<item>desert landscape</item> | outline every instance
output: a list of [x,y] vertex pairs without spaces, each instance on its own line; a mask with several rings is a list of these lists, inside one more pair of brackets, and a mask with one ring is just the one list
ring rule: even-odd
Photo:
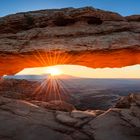
[[[38,96],[39,91],[35,94],[33,94],[36,89],[42,82],[42,80],[16,79],[2,78],[0,85],[0,125],[0,138],[3,140],[11,139],[19,140],[23,140],[27,139],[32,140],[42,139],[57,140],[61,139],[62,140],[71,140],[75,139],[82,140],[102,140],[106,139],[113,140],[111,139],[119,140],[138,140],[140,136],[140,119],[140,110],[139,106],[140,98],[140,88],[139,86],[140,80],[109,79],[62,79],[67,86],[68,87],[64,86],[64,88],[69,88],[65,98],[65,94],[60,95],[62,100],[58,99],[52,98],[48,98],[45,94],[44,88]],[[114,134],[117,134],[116,138],[114,138]],[[51,93],[52,96],[55,93]]]
[[[28,76],[22,75],[19,76],[8,76],[4,77],[0,84],[0,94],[4,96],[4,97],[8,97],[16,99],[32,100],[35,99],[42,101],[60,100],[61,99],[69,103],[74,105],[76,108],[81,110],[96,109],[106,110],[110,108],[115,106],[118,100],[123,96],[127,96],[130,94],[139,94],[140,92],[140,79],[104,79],[84,78],[80,78],[67,75],[61,75],[56,78],[60,81],[61,85],[59,93],[61,97],[57,96],[54,97],[54,92],[56,91],[51,90],[48,98],[48,94],[45,98],[46,91],[49,84],[47,83],[46,82],[46,86],[39,91],[36,89],[47,79],[45,75],[37,76],[31,75],[33,76],[27,75]],[[52,88],[54,87],[51,84]]]
[[[75,2],[73,8],[67,3],[59,7],[58,2],[46,3],[53,6],[44,8],[45,2],[27,1],[29,2],[13,0],[14,6],[9,6],[9,2],[6,0],[3,3],[6,7],[0,5],[0,9],[5,8],[9,11],[0,15],[0,43],[0,140],[91,140],[139,140],[140,138],[140,63],[140,19],[139,2],[129,1],[127,4],[122,1],[115,2],[118,6],[114,5],[114,1],[107,4],[103,2],[95,3],[101,6],[98,8],[93,8],[94,4],[90,1],[91,4],[80,2],[77,3],[84,7],[75,6]],[[115,9],[121,7],[124,15],[116,12]],[[115,10],[105,8],[99,8],[106,5],[109,6]],[[134,4],[134,10],[137,6],[137,11],[131,11]],[[130,12],[126,10],[126,8],[130,8]],[[16,11],[14,14],[14,9],[21,9]],[[127,6],[122,7],[123,3]],[[36,4],[37,8],[33,8]]]

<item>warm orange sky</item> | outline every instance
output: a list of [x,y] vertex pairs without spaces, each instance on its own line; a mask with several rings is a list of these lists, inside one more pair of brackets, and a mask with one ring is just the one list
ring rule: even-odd
[[31,68],[25,69],[18,73],[16,74],[19,75],[28,75],[26,74],[33,75],[37,75],[50,73],[52,71],[57,74],[61,73],[62,74],[66,74],[74,76],[82,77],[93,78],[140,78],[140,65],[128,66],[129,67],[117,68],[101,68],[103,69],[98,68],[94,69],[82,66],[74,65],[55,65],[57,66],[45,67]]

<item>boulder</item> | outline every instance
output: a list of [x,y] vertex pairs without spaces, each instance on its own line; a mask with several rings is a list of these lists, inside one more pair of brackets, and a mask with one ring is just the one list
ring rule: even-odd
[[132,103],[134,102],[138,104],[139,106],[140,104],[140,94],[130,94],[129,96],[125,96],[120,98],[120,100],[118,100],[118,101],[115,106],[115,107],[120,108],[130,108]]

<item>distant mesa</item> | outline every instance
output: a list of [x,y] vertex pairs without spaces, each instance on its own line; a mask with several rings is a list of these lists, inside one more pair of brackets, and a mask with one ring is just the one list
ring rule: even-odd
[[2,78],[7,79],[20,79],[33,80],[39,80],[47,78],[51,75],[49,74],[45,74],[41,75],[7,75]]
[[[35,75],[6,75],[2,77],[5,79],[18,79],[33,80],[39,80],[48,78],[50,78],[48,77],[52,75],[48,73],[49,74]],[[78,79],[81,77],[76,77],[69,75],[61,74],[63,75],[61,75],[52,76],[60,79]]]
[[80,79],[81,77],[74,76],[65,74],[60,74],[62,75],[57,75],[54,77],[61,79]]

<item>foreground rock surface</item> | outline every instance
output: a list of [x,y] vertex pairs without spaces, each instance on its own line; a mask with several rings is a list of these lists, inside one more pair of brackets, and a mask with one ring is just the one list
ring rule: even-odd
[[66,101],[57,100],[53,100],[48,102],[36,101],[31,101],[31,103],[35,104],[42,107],[53,110],[54,110],[68,111],[69,112],[76,109],[73,105],[65,102]]
[[[9,74],[13,74],[18,72],[24,68],[30,67],[45,66],[59,64],[75,64],[82,65],[95,68],[96,67],[119,67],[136,64],[140,64],[140,15],[135,16],[124,17],[116,13],[101,10],[90,7],[76,9],[74,8],[43,10],[30,12],[20,13],[15,14],[0,18],[0,61],[1,59],[0,68],[0,75]],[[56,54],[61,57],[56,58]],[[40,54],[44,59],[43,61],[40,56]]]
[[[75,140],[73,139],[82,140],[106,140],[104,139],[111,140],[140,140],[140,94],[132,95],[128,96],[132,98],[129,108],[113,108],[106,111],[93,110],[91,111],[82,111],[74,110],[70,112],[57,111],[48,109],[42,106],[42,107],[26,101],[7,98],[0,96],[0,139],[3,140],[43,140]],[[121,101],[122,103],[122,98]]]

